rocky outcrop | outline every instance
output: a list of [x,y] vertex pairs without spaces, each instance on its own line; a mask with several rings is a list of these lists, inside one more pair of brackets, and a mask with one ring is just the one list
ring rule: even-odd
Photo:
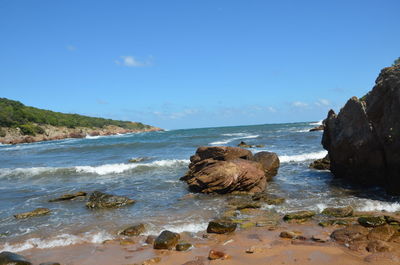
[[318,170],[329,170],[330,168],[330,160],[328,155],[327,154],[324,158],[318,159],[312,162],[309,166],[310,168]]
[[250,151],[236,147],[230,147],[218,146],[216,147],[199,147],[194,155],[190,159],[191,161],[188,172],[180,179],[187,182],[191,191],[205,193],[228,193],[236,191],[242,191],[254,193],[264,191],[267,185],[267,178],[271,178],[276,173],[279,166],[279,160],[275,154],[269,152],[267,156],[260,156],[260,162],[253,160],[253,156]]
[[32,217],[40,216],[45,215],[51,212],[51,210],[47,208],[38,208],[34,210],[33,211],[16,214],[13,216],[17,219],[24,219]]
[[325,127],[322,142],[324,148],[328,151],[331,163],[330,169],[336,177],[343,178],[358,184],[383,186],[391,193],[400,194],[400,188],[400,68],[400,64],[382,70],[373,89],[362,100],[353,96],[337,114],[331,109],[324,123]]
[[90,195],[89,200],[86,204],[87,207],[93,209],[112,208],[116,208],[135,203],[135,200],[133,200],[127,197],[123,196],[117,196],[100,192],[101,191],[95,191]]
[[310,129],[309,132],[317,131],[321,131],[324,130],[324,125],[322,124],[323,125],[319,125],[315,127]]

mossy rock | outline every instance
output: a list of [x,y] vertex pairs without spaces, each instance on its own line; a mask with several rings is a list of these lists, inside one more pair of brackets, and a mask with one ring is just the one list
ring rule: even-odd
[[165,229],[155,240],[153,246],[154,249],[173,249],[178,243],[179,238],[180,240],[180,235],[176,233],[166,230]]
[[118,234],[128,236],[138,236],[145,232],[146,231],[146,227],[145,224],[137,224],[128,227],[118,233]]
[[294,212],[286,214],[283,218],[283,220],[287,221],[292,220],[302,220],[300,221],[306,220],[313,217],[316,213],[313,211],[296,211],[298,212]]
[[353,215],[353,208],[350,206],[346,206],[348,207],[332,208],[334,207],[326,208],[322,211],[322,214],[335,217],[348,217]]
[[237,227],[237,224],[231,221],[223,220],[213,220],[215,221],[210,221],[207,228],[207,233],[214,233],[221,234],[230,233],[235,231]]
[[251,228],[256,226],[256,223],[252,222],[246,222],[241,224],[240,223],[240,228],[242,229],[246,229]]
[[385,217],[383,216],[366,216],[364,217],[359,217],[358,219],[358,223],[363,226],[366,227],[374,227],[381,226],[387,223]]

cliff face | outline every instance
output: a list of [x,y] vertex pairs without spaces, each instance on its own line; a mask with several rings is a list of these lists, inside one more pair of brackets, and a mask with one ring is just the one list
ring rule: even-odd
[[337,177],[344,178],[358,184],[383,186],[391,193],[400,194],[400,65],[382,69],[376,81],[376,85],[366,96],[361,99],[354,97],[349,100],[336,116],[332,109],[324,122],[325,126],[322,142],[324,148],[328,151],[331,162],[331,171]]

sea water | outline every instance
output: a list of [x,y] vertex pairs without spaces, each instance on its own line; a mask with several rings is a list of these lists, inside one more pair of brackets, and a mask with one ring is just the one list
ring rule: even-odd
[[[316,123],[292,123],[245,126],[176,130],[63,140],[26,144],[0,146],[0,251],[20,251],[32,248],[47,248],[87,242],[100,243],[105,240],[114,238],[119,230],[125,226],[137,223],[146,223],[149,227],[148,234],[156,234],[166,229],[176,232],[195,232],[205,230],[209,220],[219,216],[224,208],[227,196],[219,195],[198,195],[190,199],[181,199],[189,193],[186,183],[178,180],[187,170],[189,159],[199,146],[235,146],[242,141],[254,145],[266,145],[261,148],[251,148],[251,152],[268,151],[275,152],[279,155],[281,163],[278,175],[268,184],[267,193],[286,198],[285,204],[277,206],[263,206],[281,213],[307,209],[319,212],[329,206],[345,206],[350,205],[359,210],[369,211],[373,210],[400,211],[399,197],[389,197],[381,189],[368,189],[351,186],[334,179],[329,171],[316,171],[308,167],[313,160],[324,157],[327,153],[321,146],[322,131],[308,132]],[[64,194],[82,191],[91,192],[95,190],[128,197],[137,201],[134,205],[116,209],[90,210],[85,207],[85,200],[54,202],[47,202]],[[14,219],[14,214],[33,210],[39,207],[49,208],[52,212],[48,215],[26,219]],[[129,163],[129,158],[144,158],[138,163]]]

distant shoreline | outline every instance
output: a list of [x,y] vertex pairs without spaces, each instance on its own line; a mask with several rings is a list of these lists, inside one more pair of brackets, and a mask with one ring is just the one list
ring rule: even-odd
[[153,127],[141,129],[130,129],[124,128],[117,126],[112,125],[106,126],[102,128],[79,127],[75,128],[70,128],[63,126],[41,125],[44,131],[42,134],[30,135],[24,135],[19,128],[4,127],[0,127],[1,131],[5,132],[5,136],[0,137],[0,144],[10,144],[12,145],[24,143],[32,143],[37,142],[59,140],[71,138],[84,138],[88,136],[105,136],[121,134],[134,133],[157,131],[163,131],[163,129],[157,127]]

